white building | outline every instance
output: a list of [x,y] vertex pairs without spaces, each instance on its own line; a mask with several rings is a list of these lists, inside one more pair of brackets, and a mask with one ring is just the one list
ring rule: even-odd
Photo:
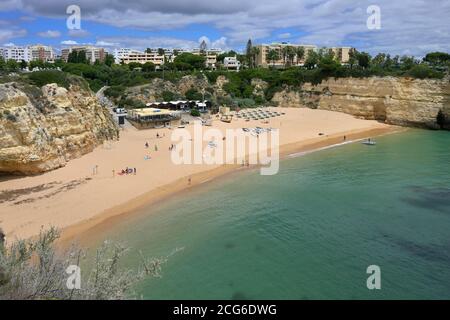
[[[143,64],[147,62],[151,62],[158,67],[164,64],[164,63],[173,62],[178,55],[185,53],[190,53],[198,55],[201,54],[200,49],[194,49],[192,50],[180,48],[162,48],[165,54],[162,54],[161,49],[157,48],[151,48],[144,52],[128,48],[121,48],[119,49],[115,49],[113,53],[115,59],[115,63],[118,64],[122,63],[127,64],[134,62]],[[217,55],[223,52],[221,49],[208,49],[205,55],[206,59],[205,64],[209,69],[216,69]]]
[[54,62],[55,57],[53,49],[51,46],[37,45],[32,45],[27,48],[28,50],[28,56],[30,60],[30,61],[34,61],[38,60],[44,62]]
[[27,62],[31,61],[30,60],[29,52],[28,48],[24,47],[16,46],[12,46],[10,47],[3,47],[1,50],[2,56],[5,61],[10,60],[14,60],[18,62],[20,62],[23,60]]
[[240,69],[241,64],[237,57],[225,57],[223,62],[224,66],[227,70],[234,70],[239,71]]
[[127,48],[123,48],[119,49],[115,49],[114,51],[115,63],[118,64],[125,63],[123,64],[136,63],[144,64],[150,62],[157,66],[161,66],[164,62],[165,56],[161,55],[156,51],[147,52],[143,52]]
[[120,64],[122,60],[130,55],[135,54],[142,54],[142,52],[133,49],[127,48],[122,48],[118,49],[115,49],[113,53],[114,58],[115,60],[115,64]]
[[0,56],[5,60],[14,60],[20,62],[23,60],[27,62],[39,60],[43,62],[53,62],[55,57],[53,49],[51,46],[37,45],[33,45],[25,47],[19,46],[14,46],[4,47],[0,48]]
[[75,51],[79,52],[84,51],[86,55],[86,59],[91,63],[93,64],[97,61],[103,62],[105,59],[107,53],[106,52],[104,48],[87,45],[83,45],[81,46],[72,46],[68,48],[65,48],[61,50],[61,57],[64,61],[68,61],[69,54]]

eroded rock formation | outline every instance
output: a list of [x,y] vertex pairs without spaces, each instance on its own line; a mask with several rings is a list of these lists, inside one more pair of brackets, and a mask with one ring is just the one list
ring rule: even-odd
[[34,174],[48,171],[65,165],[69,160],[90,152],[97,146],[106,140],[118,138],[118,129],[107,109],[100,105],[96,97],[91,92],[72,85],[69,90],[53,84],[46,85],[40,89],[32,86],[16,83],[0,84],[0,173]]
[[437,128],[436,118],[439,110],[443,111],[447,119],[446,129],[450,129],[450,83],[448,79],[440,80],[425,79],[425,80],[405,78],[383,77],[373,77],[369,78],[351,78],[329,79],[317,85],[306,83],[300,88],[288,88],[275,94],[272,100],[281,106],[296,107],[308,107],[342,112],[366,119],[373,119],[396,125]]

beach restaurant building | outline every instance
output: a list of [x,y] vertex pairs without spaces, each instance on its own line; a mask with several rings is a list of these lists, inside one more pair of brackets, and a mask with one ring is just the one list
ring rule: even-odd
[[181,119],[181,114],[179,111],[175,111],[166,109],[152,108],[142,108],[138,109],[133,109],[128,111],[127,118],[136,128],[141,129],[154,128],[158,128],[174,126],[179,126]]
[[183,111],[187,112],[191,110],[192,109],[197,109],[201,112],[206,112],[211,109],[212,105],[213,104],[209,101],[205,100],[206,101],[177,101],[159,102],[155,102],[147,103],[146,106],[152,108],[163,108],[173,110]]

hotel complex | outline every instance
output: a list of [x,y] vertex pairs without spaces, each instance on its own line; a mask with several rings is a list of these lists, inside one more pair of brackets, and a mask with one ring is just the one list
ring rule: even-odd
[[75,51],[78,52],[84,51],[86,54],[86,58],[90,63],[94,63],[97,61],[103,62],[105,60],[106,54],[107,53],[104,48],[92,46],[70,46],[72,47],[62,49],[61,52],[61,56],[62,60],[67,62],[68,60],[69,54]]
[[115,63],[118,64],[124,63],[122,64],[137,63],[144,64],[148,62],[152,63],[156,66],[160,66],[164,64],[165,59],[164,55],[161,55],[156,52],[142,52],[126,48],[120,49],[115,49],[113,55],[114,55]]
[[[255,45],[259,49],[255,61],[257,67],[267,68],[272,66],[277,68],[284,67],[287,65],[302,66],[310,54],[322,50],[327,50],[332,53],[337,60],[343,64],[348,63],[351,51],[355,49],[348,47],[341,47],[319,48],[314,45],[309,45],[281,43]],[[206,57],[205,66],[211,70],[216,70],[218,66],[217,56],[225,51],[215,48],[202,51],[198,48],[194,49],[168,48],[148,49],[145,52],[128,48],[113,49],[112,53],[116,64],[124,64],[135,63],[144,64],[149,62],[154,64],[158,70],[164,63],[169,63],[174,62],[175,58],[181,54],[186,53],[190,53],[196,55],[202,55]],[[37,45],[32,45],[28,46],[16,46],[0,47],[0,56],[5,60],[14,60],[18,62],[24,61],[27,62],[33,61],[54,62],[56,56],[51,46]],[[85,51],[87,60],[91,63],[103,62],[108,52],[103,48],[90,45],[78,45],[61,49],[61,59],[67,63],[70,52],[78,51],[76,52]],[[242,67],[237,57],[225,57],[221,67],[227,70],[232,70],[239,71]],[[271,58],[269,53],[272,51],[276,52],[275,58]],[[303,52],[303,55],[299,57],[298,52]]]
[[[264,44],[255,46],[260,50],[256,58],[256,66],[265,68],[270,66],[279,67],[284,67],[288,61],[295,66],[302,66],[311,53],[319,51],[318,47],[314,45],[309,45],[282,43],[275,43],[271,44]],[[352,49],[351,47],[333,47],[324,49],[334,53],[335,58],[342,63],[347,63],[349,60],[349,55]],[[271,60],[268,53],[273,50],[278,53],[277,54],[278,59]],[[290,47],[292,51],[292,61],[290,61],[285,52]],[[303,47],[303,57],[299,58],[296,51]]]
[[185,53],[191,53],[195,55],[203,54],[206,59],[205,64],[207,68],[214,70],[217,66],[217,55],[223,52],[221,49],[211,49],[207,50],[203,53],[198,49],[189,50],[185,49],[149,49],[144,52],[128,48],[122,48],[118,49],[115,49],[113,53],[116,64],[122,64],[137,63],[144,64],[148,62],[152,63],[158,68],[166,62],[173,62],[178,55]]
[[28,47],[15,46],[1,47],[0,50],[0,57],[3,57],[4,60],[14,60],[18,62],[24,61],[27,62],[33,61],[52,62],[54,61],[55,57],[52,47],[49,46],[39,45],[26,46]]

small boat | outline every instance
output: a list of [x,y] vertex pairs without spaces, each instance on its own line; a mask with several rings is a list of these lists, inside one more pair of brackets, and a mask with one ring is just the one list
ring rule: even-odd
[[364,140],[362,143],[362,144],[372,146],[376,145],[376,142],[372,140],[368,139],[369,140]]

